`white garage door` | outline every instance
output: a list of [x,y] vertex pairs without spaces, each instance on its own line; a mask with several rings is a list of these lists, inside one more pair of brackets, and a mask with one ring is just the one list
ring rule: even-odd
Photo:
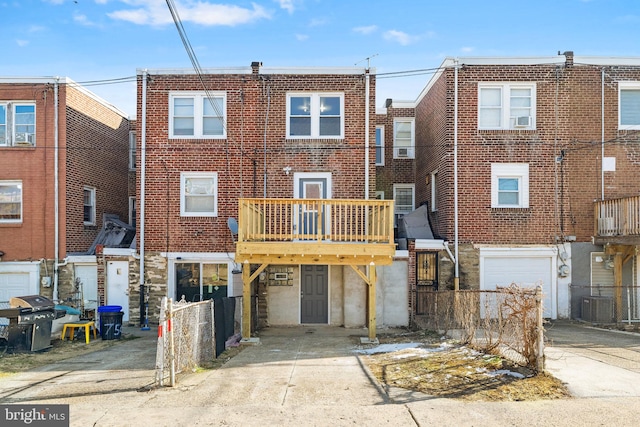
[[30,284],[30,273],[0,273],[0,302],[8,302],[11,297],[23,296],[32,294]]
[[534,287],[542,284],[543,296],[544,318],[557,319],[556,283],[555,278],[554,257],[545,255],[537,256],[520,256],[506,255],[500,256],[496,254],[483,256],[481,252],[481,289],[492,290],[497,286],[506,287],[513,283],[523,287]]

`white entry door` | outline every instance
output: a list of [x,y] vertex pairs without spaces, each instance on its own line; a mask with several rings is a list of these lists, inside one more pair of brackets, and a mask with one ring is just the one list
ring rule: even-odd
[[129,286],[128,261],[109,261],[107,268],[107,278],[106,297],[107,305],[116,305],[122,307],[123,315],[123,321],[128,321],[129,315]]

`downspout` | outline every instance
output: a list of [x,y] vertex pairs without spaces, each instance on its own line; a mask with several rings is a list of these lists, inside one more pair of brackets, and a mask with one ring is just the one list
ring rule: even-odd
[[58,300],[58,291],[59,273],[58,268],[60,265],[58,264],[59,258],[59,216],[60,218],[59,209],[59,116],[58,100],[59,96],[59,77],[55,77],[54,90],[54,270],[53,297],[54,302]]
[[369,148],[370,141],[369,132],[370,120],[369,116],[370,112],[370,79],[369,68],[367,68],[365,72],[365,192],[364,196],[365,200],[369,200],[369,173],[370,175],[369,166],[369,155],[370,157]]
[[147,80],[148,72],[145,68],[142,75],[142,85],[141,118],[141,129],[140,133],[141,137],[141,153],[140,157],[141,161],[140,174],[141,183],[140,184],[140,224],[139,228],[140,232],[140,270],[139,274],[140,292],[140,326],[146,325],[146,319],[143,319],[143,314],[145,314],[145,258],[144,254],[145,244],[145,190],[146,168],[146,112]]
[[458,61],[456,58],[454,68],[454,249],[455,255],[454,264],[455,268],[454,275],[454,290],[459,290],[459,253],[458,206]]
[[604,122],[605,118],[604,103],[604,93],[605,83],[604,85],[605,76],[604,67],[601,71],[601,200],[603,200],[604,202],[605,196],[604,171],[604,165],[605,143],[605,139],[604,141],[605,133]]

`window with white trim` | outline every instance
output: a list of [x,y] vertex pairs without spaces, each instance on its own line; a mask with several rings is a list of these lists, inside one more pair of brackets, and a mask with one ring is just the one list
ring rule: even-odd
[[344,138],[344,93],[289,93],[287,96],[287,138],[299,139],[324,138]]
[[169,132],[170,138],[184,138],[217,139],[226,138],[226,92],[195,93],[191,92],[176,92],[169,95],[170,106],[169,111]]
[[512,163],[498,164],[491,164],[491,204],[492,208],[529,208],[529,165],[525,163]]
[[415,184],[393,184],[393,194],[395,218],[395,225],[397,226],[398,219],[414,210],[415,202]]
[[96,224],[96,188],[92,187],[85,186],[83,192],[83,221],[84,225],[90,226]]
[[0,102],[0,146],[35,146],[36,119],[35,114],[35,103],[23,102]]
[[415,155],[415,118],[394,118],[394,131],[393,154],[395,159],[408,158],[413,159]]
[[18,223],[22,222],[22,199],[23,195],[22,188],[22,181],[0,181],[0,223]]
[[131,170],[135,170],[136,168],[136,143],[135,132],[131,131],[130,133],[129,131],[129,169]]
[[376,126],[375,141],[375,156],[376,154],[375,162],[376,166],[384,166],[384,126]]
[[218,180],[217,173],[193,172],[181,172],[180,199],[180,212],[181,216],[196,217],[214,217],[218,216],[217,209],[218,200],[217,193]]
[[618,82],[619,90],[619,123],[618,125],[619,129],[628,129],[632,130],[636,129],[640,129],[640,82]]
[[479,83],[478,88],[478,128],[489,130],[503,130],[507,129],[518,130],[536,129],[536,83]]

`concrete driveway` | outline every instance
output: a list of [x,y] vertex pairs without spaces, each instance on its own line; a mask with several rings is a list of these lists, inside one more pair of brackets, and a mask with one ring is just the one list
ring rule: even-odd
[[[324,327],[299,327],[295,328],[269,328],[261,333],[261,344],[248,347],[220,369],[181,376],[176,388],[149,388],[154,381],[155,335],[153,331],[130,331],[142,338],[122,343],[103,351],[0,380],[0,402],[5,403],[69,403],[71,426],[197,426],[201,425],[232,426],[352,426],[356,425],[379,426],[448,426],[517,425],[550,426],[598,425],[635,426],[640,412],[640,398],[638,394],[610,391],[606,397],[583,397],[559,401],[515,402],[478,402],[466,403],[449,399],[442,399],[398,389],[384,390],[371,378],[354,351],[360,348],[359,337],[367,335],[365,330]],[[548,332],[553,341],[547,360],[552,362],[554,373],[569,383],[570,388],[594,382],[586,379],[593,370],[583,372],[583,379],[567,376],[570,382],[561,376],[584,364],[585,355],[574,355],[571,343],[562,341],[563,324]],[[576,336],[573,329],[568,329],[565,336]],[[632,342],[625,350],[634,351]]]

